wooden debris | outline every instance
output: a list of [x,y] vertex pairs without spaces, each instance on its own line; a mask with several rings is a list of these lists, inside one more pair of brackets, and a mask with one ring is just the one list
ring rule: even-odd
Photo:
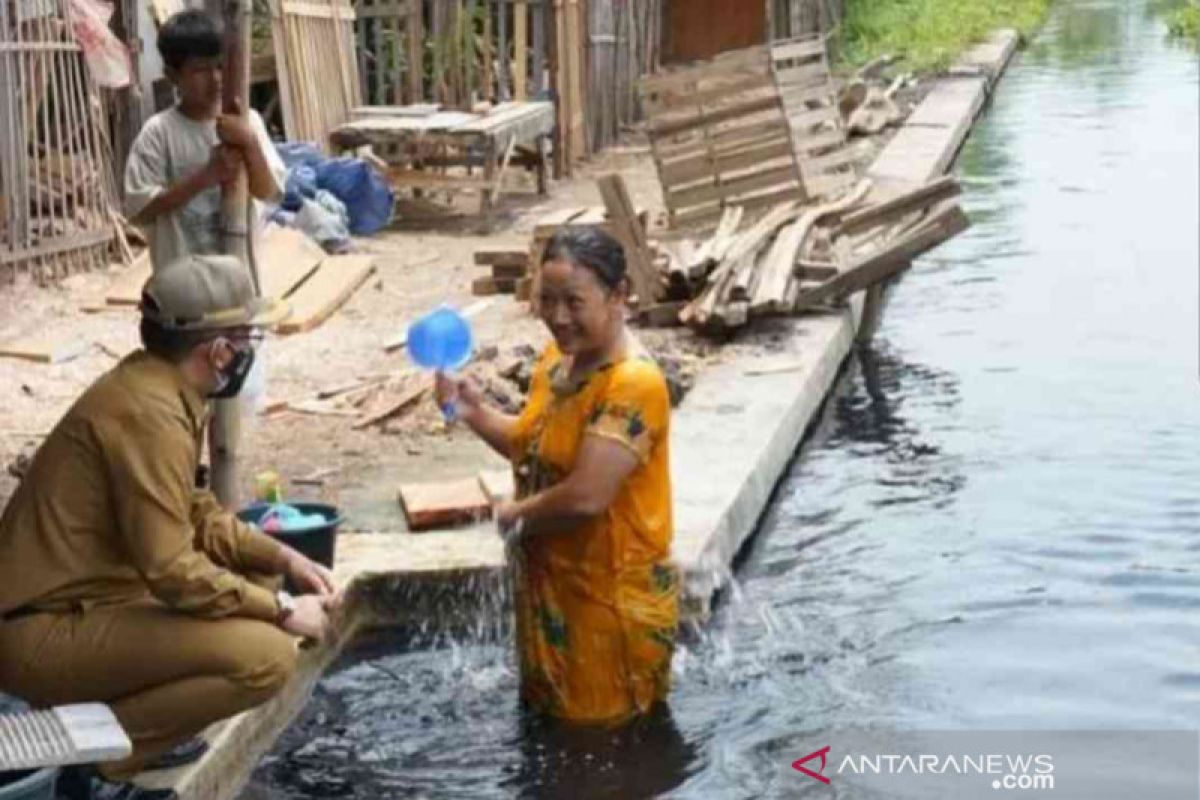
[[344,255],[325,257],[315,274],[299,287],[290,297],[291,315],[277,326],[277,331],[283,335],[308,331],[318,327],[349,299],[358,287],[362,285],[375,270],[374,257],[367,255]]
[[324,486],[326,478],[331,476],[340,471],[340,467],[329,467],[316,470],[308,475],[291,479],[292,484],[298,486]]
[[349,417],[358,416],[353,409],[348,409],[339,404],[316,400],[300,400],[288,402],[287,410],[306,414],[322,416]]
[[800,310],[826,304],[873,285],[906,268],[913,259],[967,228],[969,223],[961,207],[946,201],[911,231],[852,265],[846,270],[817,287],[801,292],[796,302],[796,309]]
[[389,419],[404,411],[421,399],[431,388],[433,380],[419,374],[414,374],[408,377],[398,392],[388,392],[379,400],[372,404],[372,408],[362,414],[352,427],[356,430],[361,430]]
[[8,357],[46,364],[56,364],[75,359],[89,351],[93,345],[89,342],[78,340],[63,342],[54,342],[35,340],[21,340],[0,345],[0,357]]
[[426,530],[430,528],[486,519],[490,517],[492,505],[480,484],[479,478],[467,478],[457,480],[432,483],[417,483],[401,485],[399,492],[399,501],[405,514],[409,528],[414,531]]
[[687,305],[687,301],[674,301],[656,304],[639,310],[634,319],[640,324],[652,327],[671,327],[681,325],[680,314]]
[[962,189],[954,176],[947,175],[937,179],[919,188],[899,195],[844,216],[841,223],[834,231],[835,236],[852,235],[872,226],[884,224],[898,219],[909,213],[924,210],[930,206],[960,194]]

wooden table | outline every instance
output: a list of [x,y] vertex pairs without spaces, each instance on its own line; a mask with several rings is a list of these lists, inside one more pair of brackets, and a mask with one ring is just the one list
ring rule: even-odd
[[[552,102],[513,102],[500,103],[485,115],[443,109],[430,105],[355,108],[353,121],[337,128],[331,135],[332,146],[344,150],[370,145],[389,164],[389,175],[395,187],[449,191],[478,190],[481,194],[480,212],[486,226],[490,225],[492,212],[503,189],[503,179],[509,166],[517,162],[536,171],[538,193],[547,193],[546,144],[554,129],[555,113]],[[466,167],[466,174],[448,174],[446,167]],[[482,157],[482,177],[474,175],[474,167],[480,165],[480,153]],[[524,151],[514,160],[518,147]]]

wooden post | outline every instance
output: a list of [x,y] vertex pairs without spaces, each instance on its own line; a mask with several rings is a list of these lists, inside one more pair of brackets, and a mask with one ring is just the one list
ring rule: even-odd
[[[226,61],[223,84],[223,111],[230,114],[237,107],[244,117],[248,117],[251,37],[251,0],[225,0],[223,7]],[[238,449],[240,438],[240,405],[238,399],[216,401],[209,434],[212,488],[219,501],[228,508],[236,509],[240,501],[237,481]],[[261,294],[260,281],[250,257],[250,214],[247,170],[242,166],[235,181],[222,189],[221,206],[223,249],[226,254],[236,256],[249,269],[255,293]]]
[[[516,100],[523,101],[527,99],[528,29],[528,10],[527,3],[522,0],[517,0],[513,6],[514,51],[512,63],[513,67],[513,95]],[[540,66],[535,64],[535,71]]]
[[423,80],[424,63],[423,52],[423,0],[409,0],[409,12],[407,28],[407,34],[409,61],[409,71],[408,75],[409,87],[409,103],[421,103],[424,97]]

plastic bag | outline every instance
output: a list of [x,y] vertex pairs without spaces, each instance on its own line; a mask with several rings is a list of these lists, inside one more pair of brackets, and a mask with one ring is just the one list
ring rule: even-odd
[[289,168],[286,179],[284,196],[280,205],[287,211],[299,211],[304,200],[313,197],[317,192],[317,173],[313,167],[303,163],[299,163]]
[[107,25],[113,11],[112,6],[99,0],[71,0],[73,34],[82,49],[89,71],[99,86],[110,88],[121,88],[129,85],[132,80],[132,68],[128,49],[113,33]]
[[358,236],[376,233],[391,221],[395,198],[393,192],[382,177],[367,162],[356,158],[343,157],[325,161],[317,169],[317,182],[319,187],[330,192],[345,204],[350,220],[350,231]]
[[313,200],[305,199],[300,210],[296,213],[294,222],[295,226],[319,243],[328,252],[335,253],[345,251],[350,246],[349,233],[342,218],[326,209],[323,205]]

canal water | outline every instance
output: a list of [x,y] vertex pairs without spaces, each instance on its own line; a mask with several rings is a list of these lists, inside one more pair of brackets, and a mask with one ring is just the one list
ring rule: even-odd
[[518,716],[512,646],[502,635],[425,643],[384,641],[351,655],[322,683],[311,706],[258,769],[246,798],[543,797],[787,798],[809,787],[787,766],[802,755],[800,737],[857,724],[916,729],[1195,728],[1200,720],[1200,379],[1198,340],[1200,70],[1195,51],[1166,40],[1162,13],[1174,4],[1148,0],[1059,0],[1043,29],[1013,65],[957,163],[973,228],[920,262],[895,289],[877,340],[851,367],[787,478],[710,625],[683,637],[669,714],[631,731],[580,738],[542,729]]

